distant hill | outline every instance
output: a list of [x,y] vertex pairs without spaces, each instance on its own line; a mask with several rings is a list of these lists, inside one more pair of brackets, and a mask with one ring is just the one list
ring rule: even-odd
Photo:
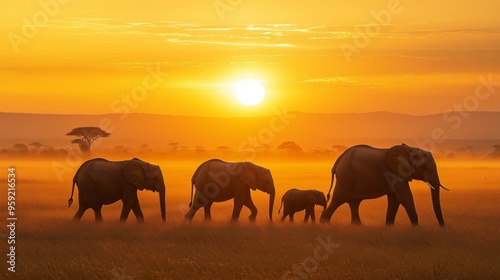
[[473,112],[465,118],[458,113],[440,114],[421,116],[415,116],[385,112],[346,114],[317,114],[293,112],[286,117],[278,116],[247,118],[224,118],[143,114],[117,115],[61,115],[14,113],[0,113],[0,146],[11,146],[16,143],[28,144],[35,141],[48,145],[65,147],[73,139],[65,135],[73,128],[80,126],[100,126],[112,134],[102,143],[103,147],[112,147],[120,145],[132,147],[146,144],[152,147],[166,147],[169,143],[176,142],[189,147],[202,146],[209,148],[220,146],[227,146],[233,149],[250,145],[270,145],[273,149],[285,141],[293,141],[307,149],[337,145],[350,145],[358,143],[365,143],[377,146],[387,146],[401,142],[416,145],[426,139],[430,141],[433,133],[446,135],[447,139],[439,147],[468,145],[486,149],[494,144],[500,144],[500,112]]

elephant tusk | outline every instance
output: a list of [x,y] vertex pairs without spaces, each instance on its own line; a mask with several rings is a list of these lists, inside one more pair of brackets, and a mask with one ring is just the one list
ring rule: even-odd
[[428,182],[425,183],[432,189],[436,189]]
[[448,191],[449,191],[451,190],[442,185],[440,185],[440,187]]

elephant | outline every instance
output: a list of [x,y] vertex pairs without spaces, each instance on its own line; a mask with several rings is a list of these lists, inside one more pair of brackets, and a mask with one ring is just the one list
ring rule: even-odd
[[337,180],[330,204],[321,216],[320,221],[324,223],[330,221],[331,217],[337,208],[344,203],[348,203],[350,207],[352,224],[361,224],[359,213],[359,206],[362,200],[377,198],[387,194],[388,204],[386,216],[386,225],[393,225],[398,208],[401,203],[406,211],[412,224],[418,226],[418,219],[412,193],[408,183],[414,179],[424,181],[431,189],[431,195],[434,212],[440,226],[444,227],[445,223],[443,217],[440,201],[440,188],[448,189],[441,185],[437,170],[437,166],[431,152],[403,144],[386,149],[373,148],[367,145],[357,145],[346,150],[336,161],[331,172],[331,183],[327,198],[329,200],[335,174]]
[[137,190],[147,190],[159,193],[161,215],[164,222],[166,218],[165,203],[165,199],[166,191],[163,176],[159,166],[153,165],[136,158],[124,161],[111,161],[101,158],[97,158],[86,161],[82,164],[74,176],[71,196],[68,202],[69,208],[73,202],[73,196],[75,184],[77,185],[79,192],[79,208],[72,220],[79,221],[88,208],[92,208],[95,213],[95,222],[102,222],[101,209],[103,205],[111,204],[121,199],[123,203],[120,219],[121,222],[125,222],[131,209],[133,211],[138,221],[142,223],[144,219],[140,206],[137,194]]
[[305,224],[311,216],[311,222],[315,223],[315,217],[314,206],[319,205],[323,206],[323,211],[326,207],[327,203],[324,193],[316,190],[307,190],[289,189],[283,196],[281,201],[281,205],[278,214],[279,214],[284,203],[284,209],[283,216],[280,221],[285,221],[287,215],[289,217],[289,221],[293,223],[293,217],[295,213],[299,211],[306,210],[304,220]]
[[[213,203],[225,201],[234,198],[234,206],[232,214],[232,221],[237,221],[239,217],[243,205],[250,209],[251,213],[249,217],[250,221],[255,221],[258,211],[251,198],[250,190],[254,190],[258,189],[270,195],[269,202],[269,217],[272,222],[272,216],[275,193],[274,182],[270,170],[262,167],[250,162],[226,162],[219,159],[211,159],[201,164],[196,170],[191,181],[191,195],[190,208],[185,217],[185,221],[191,221],[197,210],[203,206],[205,214],[205,221],[211,221],[211,215],[210,209]],[[196,192],[193,199],[193,188],[196,187]]]

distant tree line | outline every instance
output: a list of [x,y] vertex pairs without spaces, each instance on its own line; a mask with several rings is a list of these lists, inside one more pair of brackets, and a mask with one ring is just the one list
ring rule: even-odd
[[[191,147],[178,142],[171,142],[162,147],[152,147],[147,144],[143,144],[136,147],[131,147],[121,144],[111,148],[99,146],[92,148],[92,144],[100,138],[105,138],[110,136],[111,134],[97,127],[77,127],[65,135],[77,137],[70,143],[78,145],[73,148],[58,148],[42,144],[41,142],[32,142],[28,144],[21,143],[17,143],[11,146],[0,148],[0,156],[5,157],[21,157],[32,158],[39,157],[58,158],[67,156],[68,153],[78,151],[82,156],[87,157],[112,156],[117,158],[146,156],[174,158],[183,158],[187,159],[196,158],[218,157],[231,160],[229,159],[241,160],[242,157],[255,156],[263,158],[296,158],[327,159],[336,158],[348,148],[342,145],[334,145],[330,147],[318,147],[311,149],[303,149],[299,144],[294,141],[285,141],[274,147],[270,145],[264,144],[260,146],[253,147],[249,150],[241,151],[235,150],[228,146],[223,145],[211,148],[200,145],[196,145]],[[461,147],[450,151],[434,151],[434,155],[439,158],[443,158],[452,159],[456,157],[484,157],[500,159],[500,144],[498,145],[493,145],[493,149],[487,152],[478,152],[474,147],[470,146]]]
[[[240,160],[251,155],[257,156],[260,158],[286,158],[335,159],[348,148],[342,145],[334,145],[330,147],[318,147],[311,149],[305,149],[293,141],[285,141],[274,147],[270,145],[265,145],[254,147],[250,150],[240,151],[224,145],[213,147],[207,147],[202,145],[188,146],[178,142],[172,142],[160,147],[151,147],[148,143],[133,147],[124,145],[118,145],[113,147],[105,146],[95,147],[91,150],[82,149],[79,143],[72,149],[49,146],[39,142],[32,142],[28,144],[20,143],[5,147],[0,147],[0,156],[3,158],[7,157],[16,158],[22,157],[29,158],[57,158],[64,157],[70,152],[77,152],[86,157],[103,157],[112,156],[116,158],[138,157],[143,156],[187,159],[198,158],[203,159],[209,157],[218,157],[230,160]],[[500,144],[492,146],[492,150],[480,152],[469,146],[459,148],[449,151],[435,151],[434,155],[438,158],[452,159],[456,157],[482,157],[500,159]]]

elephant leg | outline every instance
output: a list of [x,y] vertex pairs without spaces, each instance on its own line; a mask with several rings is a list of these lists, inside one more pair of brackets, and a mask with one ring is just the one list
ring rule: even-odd
[[95,215],[95,221],[99,223],[103,221],[102,214],[101,215],[102,204],[97,207],[95,207],[93,208]]
[[73,221],[79,221],[82,217],[84,213],[88,208],[89,207],[85,208],[84,208],[80,206],[73,218]]
[[283,215],[281,219],[282,222],[284,222],[286,218],[287,214],[283,213]]
[[412,224],[413,225],[418,225],[418,217],[417,215],[413,197],[408,183],[407,183],[403,186],[401,186],[396,190],[395,195],[398,201],[402,204],[405,209]]
[[293,223],[294,221],[294,214],[296,213],[290,213],[289,216],[289,221]]
[[207,221],[207,222],[212,220],[211,213],[211,207],[213,203],[214,202],[209,202],[208,204],[204,206],[204,220]]
[[120,222],[125,222],[127,219],[130,212],[136,203],[137,205],[138,203],[137,191],[128,191],[130,192],[125,191],[125,193],[122,199],[123,204],[122,211],[120,217]]
[[141,209],[140,204],[138,198],[135,204],[134,202],[134,206],[133,204],[132,210],[134,213],[138,222],[141,223],[145,222],[144,221],[144,216]]
[[314,216],[314,205],[311,207],[307,207],[305,211],[304,223],[308,223],[306,222],[309,220],[309,216],[314,224],[315,217]]
[[240,214],[245,201],[244,200],[243,198],[235,196],[234,201],[234,206],[232,214],[232,221],[235,222],[238,220]]
[[251,198],[250,196],[249,198],[245,203],[244,205],[251,210],[251,216],[250,214],[249,219],[251,222],[255,222],[258,211]]
[[310,212],[310,215],[312,223],[315,223],[315,218],[314,205],[313,205]]
[[200,208],[204,206],[203,203],[207,204],[211,202],[207,201],[206,202],[206,198],[204,199],[202,199],[199,195],[197,190],[196,192],[191,207],[184,217],[186,221],[191,221],[198,210]]
[[186,214],[185,213],[184,219],[187,221],[191,221],[193,218],[195,214],[199,208],[196,208],[192,206]]
[[130,211],[131,209],[131,207],[130,206],[126,206],[126,204],[125,202],[122,208],[122,211],[120,215],[120,222],[126,222],[127,219]]
[[245,186],[244,187],[237,189],[234,196],[234,206],[232,214],[232,220],[233,222],[237,221],[241,212],[243,205],[245,205],[249,199],[250,200],[251,200],[250,191],[250,189]]
[[347,201],[336,199],[334,196],[331,203],[327,208],[322,214],[320,218],[320,220],[322,223],[326,223],[330,222],[331,217],[338,207],[345,203]]
[[399,207],[400,203],[397,199],[395,195],[395,194],[392,193],[387,195],[388,201],[388,205],[386,217],[386,225],[394,225],[395,218]]
[[351,223],[354,225],[361,225],[361,222],[359,214],[359,206],[362,200],[363,199],[355,199],[348,202],[351,212]]
[[82,217],[85,212],[89,207],[83,198],[83,197],[80,193],[79,196],[79,208],[73,218],[73,221],[79,221]]

